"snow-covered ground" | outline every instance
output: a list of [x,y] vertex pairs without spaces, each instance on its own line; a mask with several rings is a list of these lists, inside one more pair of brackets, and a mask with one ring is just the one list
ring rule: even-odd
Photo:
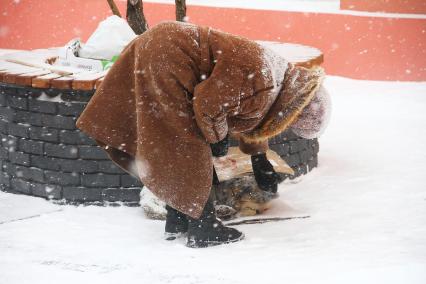
[[169,242],[162,240],[164,222],[145,219],[141,208],[80,206],[59,206],[37,198],[0,193],[0,283],[180,283],[184,284],[197,283],[381,283],[426,283],[426,83],[407,83],[358,81],[337,77],[327,77],[326,84],[333,98],[333,116],[328,129],[320,141],[320,166],[297,183],[288,183],[280,185],[280,196],[267,216],[296,216],[311,215],[309,219],[299,219],[273,223],[238,226],[246,235],[246,240],[234,244],[204,249],[185,248],[183,240]]

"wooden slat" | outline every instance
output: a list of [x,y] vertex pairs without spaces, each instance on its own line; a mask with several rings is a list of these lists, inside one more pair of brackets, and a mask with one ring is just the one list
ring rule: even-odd
[[[23,51],[8,54],[0,57],[0,82],[4,82],[13,83],[25,86],[31,86],[39,88],[49,88],[85,90],[91,90],[99,87],[103,81],[106,71],[95,73],[86,72],[79,69],[53,65],[46,63],[46,59],[54,57],[58,54],[57,50],[45,50]],[[286,58],[291,62],[297,65],[309,68],[316,65],[320,65],[324,60],[322,52],[316,48],[295,44],[291,44],[272,42],[263,42],[259,41],[259,43],[273,50]],[[37,67],[38,69],[22,69],[22,64],[28,66],[23,68]],[[43,71],[33,71],[41,69]]]
[[10,71],[19,70],[22,68],[28,68],[24,66],[19,64],[12,63],[2,60],[0,60],[0,82],[4,82],[4,78],[6,74],[10,72]]
[[62,76],[73,74],[73,70],[70,68],[59,66],[51,65],[46,63],[32,62],[27,62],[23,60],[17,59],[7,59],[7,61],[31,67],[34,67],[42,69],[46,69],[56,73],[59,74],[64,75]]
[[0,82],[3,82],[4,75],[8,72],[4,71],[0,71]]
[[12,68],[23,67],[23,65],[9,62],[2,59],[0,61],[0,71],[8,70]]
[[49,74],[41,76],[36,77],[32,79],[32,87],[39,88],[50,88],[51,86],[51,81],[54,79],[59,78],[63,75],[61,75],[54,73],[49,73]]
[[91,73],[83,72],[75,74],[69,76],[65,76],[55,79],[51,80],[51,88],[66,89],[87,90],[91,90],[95,88],[98,80],[102,79],[106,72],[102,71],[97,73]]
[[10,73],[8,72],[15,70],[13,69],[6,70],[8,69],[4,70],[0,70],[0,82],[6,83],[5,80],[6,75]]
[[28,67],[27,67],[16,68],[18,69],[7,70],[7,71],[3,76],[3,80],[1,80],[5,83],[14,84],[16,83],[16,78],[20,75],[29,73],[37,71],[41,71],[41,69]]
[[58,49],[39,49],[37,50],[27,51],[23,51],[12,53],[7,54],[1,57],[2,60],[12,63],[49,70],[53,73],[56,73],[62,75],[69,75],[79,71],[78,68],[74,68],[63,66],[52,65],[47,62],[52,62],[52,58],[57,57],[58,55]]
[[39,71],[35,71],[35,72],[18,75],[16,78],[15,84],[23,86],[32,86],[32,82],[33,78],[45,75],[52,73],[51,72],[47,70],[43,70]]
[[107,71],[102,71],[102,72],[87,74],[79,74],[72,77],[74,77],[74,81],[72,83],[72,88],[78,90],[93,90],[95,87],[96,81],[101,78],[105,76],[106,72]]
[[74,79],[74,77],[70,76],[65,76],[51,80],[51,86],[52,88],[63,89],[72,89],[72,83]]

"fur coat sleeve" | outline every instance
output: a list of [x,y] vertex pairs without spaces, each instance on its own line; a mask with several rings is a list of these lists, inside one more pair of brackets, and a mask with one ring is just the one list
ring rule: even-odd
[[[157,25],[138,37],[128,45],[114,64],[78,119],[77,127],[96,140],[108,153],[113,161],[130,173],[135,175],[158,197],[174,208],[194,218],[199,217],[209,196],[212,184],[213,166],[209,144],[222,140],[227,134],[243,136],[244,142],[258,147],[264,145],[268,139],[284,130],[311,98],[319,83],[320,73],[291,67],[291,72],[286,71],[290,65],[285,61],[278,60],[253,41],[218,31],[183,23],[170,22]],[[282,68],[274,68],[274,62],[282,62]]]
[[[238,138],[241,133],[254,129],[260,122],[274,101],[280,89],[280,85],[284,77],[284,73],[289,63],[283,58],[254,42],[243,38],[209,29],[209,54],[205,56],[210,59],[212,67],[210,71],[194,89],[193,108],[196,121],[207,142],[215,143],[221,140],[229,133]],[[267,139],[251,142],[240,139],[240,149],[247,154],[256,154],[264,152],[268,149]]]

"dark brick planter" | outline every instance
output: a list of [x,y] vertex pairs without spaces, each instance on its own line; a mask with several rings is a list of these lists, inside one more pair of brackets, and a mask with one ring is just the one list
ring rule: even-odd
[[[126,204],[139,204],[139,195],[142,185],[138,180],[130,176],[109,160],[106,152],[96,145],[93,140],[75,128],[75,122],[92,95],[94,91],[84,91],[49,89],[38,89],[8,84],[0,83],[0,135],[1,139],[0,156],[0,189],[4,191],[26,194],[73,203],[96,202],[101,203],[116,202],[120,201]],[[317,165],[318,141],[302,139],[290,132],[285,132],[270,141],[270,148],[276,151],[295,171],[295,177],[305,174]],[[53,100],[42,100],[38,98],[43,94],[49,96]],[[231,145],[236,145],[237,141],[231,141]]]
[[[97,146],[95,142],[75,127],[75,122],[92,95],[94,91],[81,91],[50,89],[46,90],[0,83],[0,135],[1,139],[0,156],[1,165],[0,180],[1,190],[11,192],[33,195],[55,200],[74,203],[95,202],[100,203],[121,202],[130,205],[139,203],[139,195],[142,185],[138,180],[130,176],[109,160],[104,150]],[[44,100],[38,99],[43,92],[53,100]]]

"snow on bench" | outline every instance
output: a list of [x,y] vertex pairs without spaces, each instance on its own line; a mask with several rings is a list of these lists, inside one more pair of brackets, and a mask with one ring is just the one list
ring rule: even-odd
[[[94,90],[101,84],[107,71],[97,72],[91,72],[76,68],[52,65],[58,55],[58,48],[52,48],[50,49],[41,49],[30,51],[15,51],[7,52],[3,50],[0,56],[0,82],[25,86],[30,86],[36,88],[51,88],[62,89],[85,90]],[[315,48],[298,44],[261,41],[256,41],[260,44],[273,50],[294,64],[309,68],[316,65],[320,65],[323,61],[323,55],[321,51]]]

